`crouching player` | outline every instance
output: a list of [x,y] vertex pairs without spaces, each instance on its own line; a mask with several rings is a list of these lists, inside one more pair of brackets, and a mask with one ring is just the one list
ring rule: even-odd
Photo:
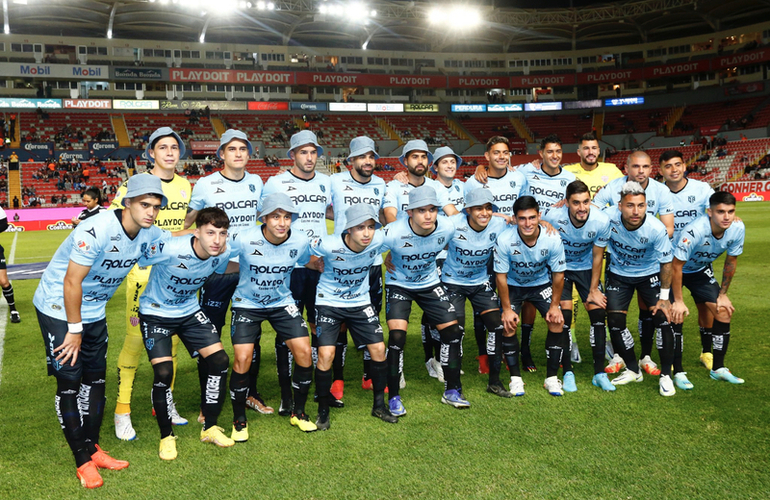
[[304,231],[291,231],[291,224],[297,217],[297,209],[289,196],[284,193],[273,193],[264,198],[258,218],[264,224],[244,230],[233,244],[230,255],[239,257],[240,279],[233,298],[231,334],[234,351],[233,369],[230,381],[230,389],[234,415],[232,439],[237,442],[245,442],[249,437],[245,412],[249,385],[249,372],[255,345],[260,342],[262,321],[268,320],[276,332],[277,342],[285,342],[296,362],[292,380],[293,400],[290,423],[306,433],[318,430],[305,413],[305,405],[312,378],[312,357],[307,325],[293,299],[289,286],[291,274],[296,264],[307,264],[320,272],[321,260],[309,265],[309,241]]
[[[691,292],[696,305],[705,304],[714,316],[712,331],[713,366],[710,372],[711,379],[725,381],[735,384],[743,384],[744,380],[735,376],[723,365],[730,338],[730,322],[735,309],[727,295],[728,290],[736,269],[738,255],[742,254],[745,234],[744,222],[734,220],[736,200],[732,193],[718,192],[710,196],[708,214],[694,220],[683,229],[674,251],[672,288],[674,299],[671,313],[674,324],[681,324],[684,318],[689,312],[683,301],[682,286],[686,286]],[[712,264],[723,252],[728,252],[724,263],[721,287],[714,277]]]
[[316,425],[321,431],[330,428],[329,414],[330,396],[333,376],[331,366],[334,359],[341,324],[346,324],[358,349],[366,348],[371,356],[370,372],[374,395],[372,415],[392,424],[398,422],[398,418],[391,414],[385,403],[384,392],[387,381],[387,367],[383,334],[377,311],[371,302],[369,291],[369,273],[374,261],[379,257],[383,242],[383,233],[376,230],[380,225],[373,207],[366,204],[356,204],[346,210],[342,234],[316,239],[311,243],[311,253],[323,259],[324,269],[319,281],[316,297],[316,334],[318,342],[318,360],[316,368],[316,388],[319,406]]
[[[506,230],[498,239],[494,256],[494,268],[502,309],[502,319],[507,333],[515,332],[523,302],[530,302],[541,314],[549,327],[546,339],[547,373],[544,386],[552,396],[563,396],[562,384],[557,375],[565,346],[568,342],[564,328],[564,320],[560,305],[566,268],[563,244],[558,235],[547,233],[544,227],[540,225],[539,205],[533,196],[522,196],[514,203],[513,212],[517,225]],[[511,392],[523,396],[524,390],[520,377],[515,377],[512,370]],[[506,352],[509,366],[515,365],[518,354]]]
[[173,335],[177,335],[193,357],[200,356],[207,361],[198,365],[199,370],[206,370],[200,377],[206,381],[201,398],[204,425],[200,435],[201,442],[209,442],[221,447],[229,447],[235,443],[216,424],[224,402],[229,359],[219,338],[218,330],[199,306],[197,292],[213,273],[225,273],[228,263],[228,253],[226,249],[229,216],[220,208],[206,208],[197,213],[194,235],[174,238],[165,243],[150,246],[145,250],[142,261],[145,265],[153,265],[146,290],[140,298],[139,313],[142,336],[154,373],[152,397],[161,436],[159,455],[162,460],[173,460],[177,457],[176,438],[172,430],[171,409],[171,385],[173,370],[171,350]]
[[85,488],[97,488],[104,484],[97,468],[118,470],[129,466],[128,462],[112,459],[97,445],[104,411],[107,343],[106,304],[141,255],[143,249],[168,238],[170,234],[153,225],[161,207],[167,205],[160,178],[147,174],[130,177],[121,209],[105,212],[81,222],[57,250],[42,277],[33,299],[46,349],[48,374],[56,377],[57,385],[55,404],[58,419],[76,462],[77,476]]

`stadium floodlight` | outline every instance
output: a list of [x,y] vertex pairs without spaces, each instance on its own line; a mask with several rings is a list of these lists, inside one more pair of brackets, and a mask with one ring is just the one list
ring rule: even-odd
[[370,15],[370,17],[376,17],[377,15],[377,11],[375,10],[371,10]]
[[274,10],[275,8],[275,4],[272,2],[268,2],[267,5],[267,10]]
[[258,1],[256,5],[258,10],[264,10],[266,9],[266,5],[264,1],[260,0],[261,1]]
[[447,8],[435,7],[430,10],[428,19],[431,24],[438,25],[449,25],[456,28],[463,29],[473,28],[477,26],[481,23],[481,15],[478,9],[467,6],[455,6]]

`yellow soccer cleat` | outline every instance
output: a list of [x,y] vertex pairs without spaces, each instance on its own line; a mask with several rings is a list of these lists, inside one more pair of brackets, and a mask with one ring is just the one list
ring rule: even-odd
[[200,440],[204,443],[212,443],[220,447],[232,447],[234,444],[234,440],[228,437],[224,434],[224,429],[218,426],[213,426],[206,430],[201,430]]
[[161,439],[159,449],[159,455],[160,459],[165,460],[175,460],[177,457],[176,440],[176,436],[170,435],[165,438]]

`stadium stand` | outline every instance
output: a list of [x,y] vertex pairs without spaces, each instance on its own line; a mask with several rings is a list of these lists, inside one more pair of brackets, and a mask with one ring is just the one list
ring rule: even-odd
[[85,149],[87,141],[105,140],[114,136],[109,114],[96,112],[80,112],[42,111],[38,113],[32,112],[26,112],[18,113],[22,132],[21,137],[28,142],[56,142],[57,149]]
[[399,135],[404,142],[414,138],[427,140],[428,144],[437,146],[449,144],[453,140],[460,139],[457,135],[448,128],[443,115],[419,115],[407,114],[405,115],[388,115],[381,117],[386,120]]
[[197,123],[192,123],[188,117],[182,114],[176,113],[166,113],[140,114],[124,113],[123,115],[129,135],[132,139],[135,147],[140,148],[144,147],[143,135],[148,135],[157,128],[166,126],[171,127],[179,133],[183,139],[200,140],[217,140],[217,136],[208,117],[199,115]]

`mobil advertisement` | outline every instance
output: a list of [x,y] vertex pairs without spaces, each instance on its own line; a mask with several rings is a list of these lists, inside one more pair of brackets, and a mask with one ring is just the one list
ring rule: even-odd
[[731,193],[736,197],[737,201],[766,201],[770,200],[770,180],[761,180],[757,181],[730,182],[724,183],[719,186],[719,190]]

